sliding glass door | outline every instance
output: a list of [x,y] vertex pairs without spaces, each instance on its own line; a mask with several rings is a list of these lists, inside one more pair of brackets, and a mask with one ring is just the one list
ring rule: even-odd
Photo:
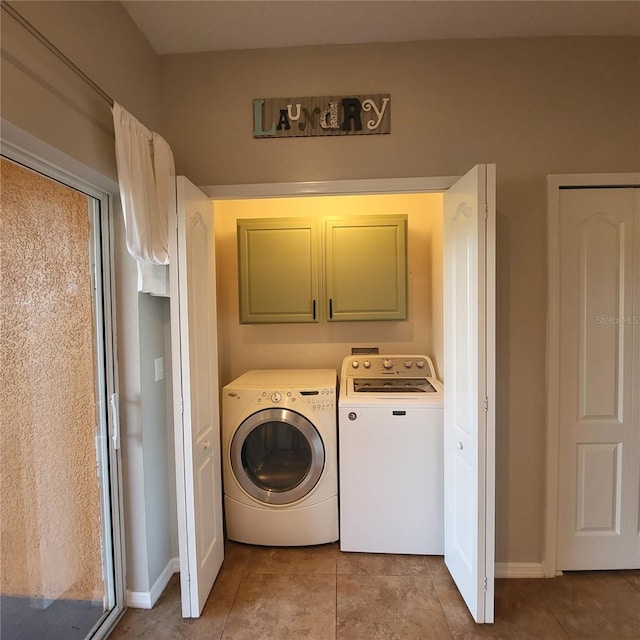
[[111,310],[108,198],[82,185],[64,184],[9,159],[1,158],[0,263],[0,422],[1,506],[0,637],[4,640],[66,640],[104,637],[122,613],[123,603],[118,443]]

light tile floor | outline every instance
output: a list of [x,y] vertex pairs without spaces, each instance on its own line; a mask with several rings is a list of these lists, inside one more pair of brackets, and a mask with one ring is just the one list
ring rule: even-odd
[[111,636],[111,640],[129,639],[170,640],[465,640],[486,639],[509,640],[640,640],[640,571],[570,573],[554,579],[519,579],[497,580],[495,590],[495,625],[476,625],[469,614],[441,558],[437,556],[401,556],[341,553],[337,544],[305,548],[268,548],[247,546],[228,542],[224,564],[200,619],[186,620],[181,618],[179,577],[175,575],[153,610],[128,610]]

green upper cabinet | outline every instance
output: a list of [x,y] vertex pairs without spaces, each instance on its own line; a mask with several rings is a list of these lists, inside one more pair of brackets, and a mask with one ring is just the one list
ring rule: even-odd
[[259,323],[316,322],[323,318],[330,321],[403,320],[407,319],[407,215],[374,215],[337,218],[282,218],[237,220],[238,239],[240,323]]
[[238,239],[240,313],[240,323],[265,323],[318,322],[317,306],[319,295],[319,248],[318,225],[317,220],[293,218],[253,219],[239,220],[237,225]]
[[407,215],[387,215],[383,216],[357,216],[327,220],[325,224],[325,296],[328,307],[328,320],[333,321],[376,320],[405,320],[407,316]]

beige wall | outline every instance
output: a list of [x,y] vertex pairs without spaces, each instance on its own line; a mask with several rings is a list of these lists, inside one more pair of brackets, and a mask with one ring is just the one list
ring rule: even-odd
[[[2,118],[109,178],[116,179],[113,126],[110,106],[11,17],[2,11]],[[40,2],[11,1],[14,7],[109,95],[152,129],[159,125],[159,60],[119,2]]]
[[[442,266],[441,255],[442,233],[442,197],[439,193],[406,195],[281,198],[250,200],[220,201],[215,203],[215,221],[219,332],[220,380],[224,385],[251,368],[334,368],[339,372],[343,358],[350,353],[351,347],[378,346],[381,352],[402,353],[426,353],[435,357],[437,365],[442,366]],[[238,219],[246,218],[346,216],[366,214],[406,214],[408,218],[408,284],[409,316],[407,321],[361,322],[330,322],[263,325],[239,325],[238,270],[236,224]]]
[[100,485],[96,472],[97,407],[94,386],[94,335],[89,259],[88,197],[2,159],[2,195],[0,223],[2,284],[0,297],[1,357],[0,377],[2,423],[0,428],[2,480],[0,486],[2,567],[0,585],[1,593],[34,597],[102,600],[101,558]]
[[[551,173],[637,171],[640,167],[640,41],[636,38],[552,38],[542,39],[457,41],[324,47],[163,56],[162,61],[163,133],[173,147],[179,171],[201,185],[424,176],[461,175],[477,162],[497,163],[497,314],[497,561],[533,562],[542,560],[544,515],[546,328],[546,176]],[[391,93],[391,134],[384,136],[256,140],[252,139],[252,98],[384,93]],[[279,353],[278,361],[300,362],[299,349],[273,341],[267,331],[254,340],[249,327],[245,336],[233,335],[230,348],[243,354],[242,363],[248,363],[250,339],[260,343],[260,353]],[[315,366],[322,358],[318,345],[331,337],[321,325],[309,340],[307,365]]]

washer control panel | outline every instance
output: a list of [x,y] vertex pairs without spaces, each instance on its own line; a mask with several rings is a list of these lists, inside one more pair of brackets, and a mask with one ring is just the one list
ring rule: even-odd
[[258,405],[271,406],[285,406],[295,410],[296,405],[302,403],[314,411],[335,411],[336,407],[336,391],[335,387],[328,387],[326,388],[298,389],[283,389],[265,390],[258,396],[257,401]]
[[388,376],[409,377],[418,375],[429,378],[435,378],[435,368],[430,357],[422,355],[377,355],[355,356],[344,358],[342,370],[342,377],[352,377],[356,375],[360,377],[373,377]]

